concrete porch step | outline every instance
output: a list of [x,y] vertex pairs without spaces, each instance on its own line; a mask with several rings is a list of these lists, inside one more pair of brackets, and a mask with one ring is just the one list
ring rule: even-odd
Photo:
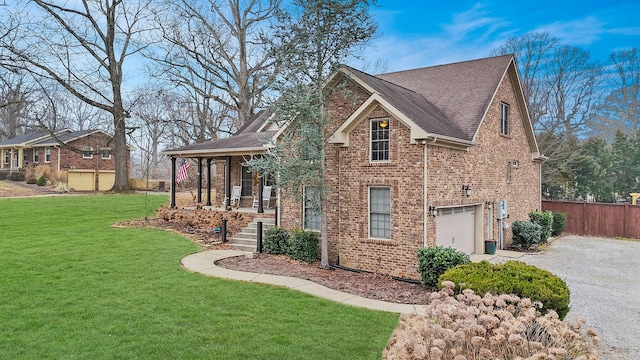
[[267,229],[275,226],[275,220],[266,218],[256,218],[246,227],[229,240],[229,244],[230,246],[242,251],[253,252],[257,251],[257,224],[260,220],[263,224],[263,236]]

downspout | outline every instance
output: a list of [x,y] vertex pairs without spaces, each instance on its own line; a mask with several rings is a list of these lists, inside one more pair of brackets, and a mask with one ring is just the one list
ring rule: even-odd
[[423,141],[423,202],[423,247],[427,247],[427,223],[429,218],[428,209],[428,203],[427,199],[428,191],[428,145],[424,139]]
[[423,225],[423,247],[427,247],[428,243],[428,233],[427,224],[429,219],[428,202],[428,146],[435,143],[437,141],[437,137],[433,137],[433,141],[429,142],[424,138],[421,142],[424,148],[423,152],[424,156],[423,164]]

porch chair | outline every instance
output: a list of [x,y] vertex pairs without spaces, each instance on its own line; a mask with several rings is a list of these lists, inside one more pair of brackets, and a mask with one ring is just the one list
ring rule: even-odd
[[[233,206],[235,201],[237,207],[239,207],[240,198],[241,194],[241,186],[233,186],[232,190],[231,199],[229,206]],[[224,206],[226,206],[226,200],[227,198],[225,196]]]
[[[264,186],[263,189],[262,195],[263,207],[269,208],[272,189],[272,186]],[[255,208],[259,207],[259,201],[258,196],[254,196],[253,198],[253,202],[252,207]],[[265,203],[266,201],[266,205],[265,207]]]

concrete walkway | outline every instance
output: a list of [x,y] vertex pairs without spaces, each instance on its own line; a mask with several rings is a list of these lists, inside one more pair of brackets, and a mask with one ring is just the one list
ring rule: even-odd
[[[359,307],[375,310],[398,313],[420,313],[424,312],[425,305],[400,304],[369,299],[331,289],[311,281],[297,278],[277,275],[252,273],[227,269],[217,266],[215,262],[226,257],[245,256],[246,252],[234,250],[209,250],[188,255],[181,260],[182,266],[187,270],[200,273],[206,275],[225,279],[281,286],[299,291],[315,296],[344,304]],[[521,253],[507,252],[498,251],[496,255],[484,255],[473,261],[488,260],[494,257],[504,257],[515,258],[521,256]]]

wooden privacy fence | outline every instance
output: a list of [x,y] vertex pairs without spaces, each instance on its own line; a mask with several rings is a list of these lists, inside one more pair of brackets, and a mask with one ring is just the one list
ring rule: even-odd
[[562,212],[567,214],[567,226],[565,232],[573,234],[589,236],[615,237],[619,237],[640,239],[640,206],[636,205],[622,204],[593,203],[579,202],[549,201],[542,201],[542,210],[547,211]]

